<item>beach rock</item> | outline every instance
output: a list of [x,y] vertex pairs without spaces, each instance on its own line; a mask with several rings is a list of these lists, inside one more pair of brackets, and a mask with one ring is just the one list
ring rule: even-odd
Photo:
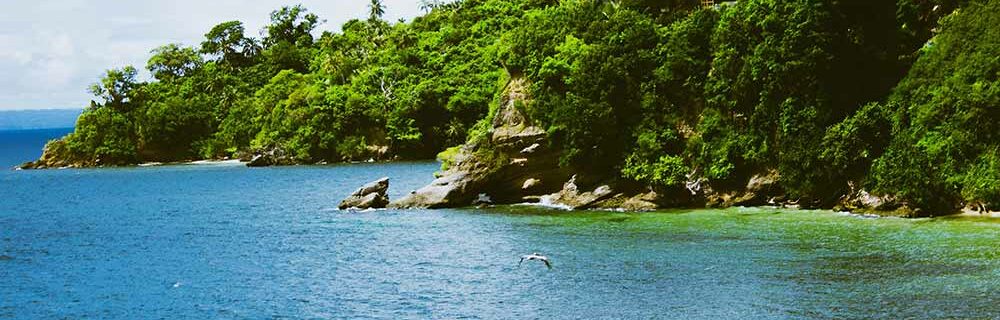
[[839,201],[833,208],[837,210],[857,212],[889,212],[899,210],[903,205],[898,200],[891,196],[885,195],[881,196],[872,194],[862,188],[858,188],[856,183],[850,181],[848,184],[849,193],[841,197]]
[[296,163],[281,147],[273,147],[264,150],[260,150],[254,153],[247,162],[245,166],[252,167],[264,167],[271,166],[292,165]]
[[574,209],[584,209],[593,207],[600,201],[608,199],[616,194],[609,184],[602,184],[590,191],[581,191],[577,183],[577,175],[574,175],[570,180],[565,183],[562,190],[545,198],[552,204],[560,206],[565,206]]
[[711,186],[702,184],[699,188],[708,206],[713,207],[752,206],[768,205],[774,198],[784,198],[783,190],[779,183],[780,179],[780,175],[777,170],[770,170],[752,176],[743,187],[727,190],[719,190],[715,189]]
[[623,203],[620,206],[621,209],[628,211],[649,211],[658,209],[660,198],[658,193],[654,191],[650,191],[645,193],[641,193],[629,198]]
[[249,167],[263,167],[272,165],[273,161],[268,157],[262,154],[256,154],[245,164]]
[[386,177],[369,183],[363,186],[341,202],[339,206],[341,210],[352,208],[359,209],[385,208],[389,203],[389,199],[387,193],[389,186],[389,178]]
[[484,180],[482,171],[474,170],[449,170],[440,177],[436,179],[430,184],[417,190],[401,199],[390,204],[389,207],[394,208],[438,208],[457,207],[471,205],[473,200],[477,198],[479,186]]

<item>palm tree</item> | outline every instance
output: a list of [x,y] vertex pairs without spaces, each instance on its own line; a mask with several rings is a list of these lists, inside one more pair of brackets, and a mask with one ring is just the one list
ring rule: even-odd
[[421,0],[420,3],[420,9],[426,13],[428,13],[436,8],[441,5],[441,1],[439,0]]
[[369,4],[370,12],[369,20],[373,22],[381,19],[385,13],[385,6],[383,5],[381,0],[371,0],[371,3]]

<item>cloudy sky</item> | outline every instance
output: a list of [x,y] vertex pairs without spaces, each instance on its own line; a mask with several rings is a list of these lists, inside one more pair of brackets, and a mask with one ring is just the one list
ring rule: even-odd
[[[243,21],[250,36],[257,36],[267,21],[270,12],[284,5],[301,4],[327,21],[318,29],[325,30],[338,30],[346,20],[367,16],[367,0],[305,0],[295,1],[261,0],[246,1],[230,0],[149,0],[145,1],[77,0],[3,0],[0,4],[0,110],[68,108],[83,108],[91,98],[86,89],[89,84],[95,82],[105,69],[133,65],[142,70],[152,49],[162,44],[173,43],[197,45],[209,29],[220,22],[232,20]],[[410,19],[420,13],[417,0],[382,0],[387,7],[386,19],[392,21],[402,18]]]

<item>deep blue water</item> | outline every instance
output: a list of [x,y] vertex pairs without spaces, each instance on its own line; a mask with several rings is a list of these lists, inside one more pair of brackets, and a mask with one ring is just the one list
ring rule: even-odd
[[83,111],[83,109],[52,109],[50,110],[10,110],[8,111],[0,110],[0,131],[9,130],[42,129],[73,127],[78,117]]
[[29,161],[37,160],[42,152],[42,148],[47,141],[61,137],[71,132],[73,128],[59,128],[55,129],[39,129],[17,130],[0,130],[0,169],[8,169]]
[[[7,319],[426,319],[570,319],[937,318],[1000,318],[999,227],[990,221],[956,219],[938,220],[861,219],[827,212],[793,212],[771,209],[695,210],[640,214],[590,212],[572,213],[514,206],[488,209],[351,212],[336,210],[338,201],[365,182],[389,175],[394,199],[430,181],[439,164],[429,162],[254,168],[229,163],[117,169],[0,171],[0,318]],[[59,132],[2,133],[4,167],[36,158],[42,143]],[[536,251],[552,256],[554,269],[529,263],[518,267],[518,256]]]

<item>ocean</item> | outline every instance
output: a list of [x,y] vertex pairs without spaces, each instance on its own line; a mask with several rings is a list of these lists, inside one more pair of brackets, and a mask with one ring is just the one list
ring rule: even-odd
[[[1000,224],[988,219],[958,218],[918,219],[872,219],[828,211],[799,211],[768,208],[673,210],[652,213],[574,212],[520,205],[478,209],[341,211],[336,204],[360,185],[383,176],[391,177],[390,198],[397,198],[431,181],[439,163],[413,162],[257,168],[224,162],[133,168],[0,171],[0,319],[695,319],[1000,318]],[[37,158],[44,143],[69,129],[0,132],[0,163],[4,169]],[[550,256],[553,268],[531,261],[519,265],[520,256],[535,252]]]

